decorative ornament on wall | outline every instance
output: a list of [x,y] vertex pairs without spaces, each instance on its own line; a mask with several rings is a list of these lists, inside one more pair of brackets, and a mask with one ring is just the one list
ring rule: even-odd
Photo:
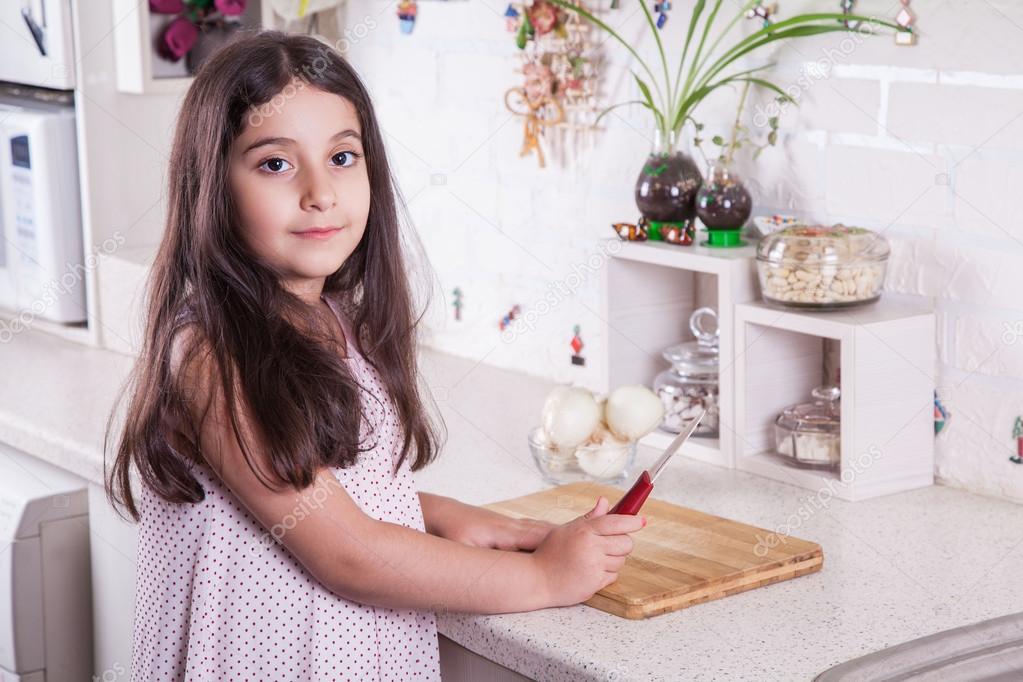
[[746,15],[748,19],[758,19],[762,22],[762,26],[765,27],[772,25],[771,16],[778,12],[778,4],[776,3],[765,5],[762,0],[758,0],[757,4],[748,10]]
[[654,10],[657,15],[656,25],[658,29],[662,29],[667,21],[668,17],[667,13],[671,8],[671,4],[670,0],[660,0],[654,4]]
[[1011,461],[1017,464],[1023,464],[1023,416],[1018,416],[1015,421],[1012,433],[1013,438],[1016,439],[1017,451],[1016,456],[1010,458]]
[[573,353],[571,357],[571,364],[578,366],[585,366],[585,359],[581,355],[581,351],[585,345],[582,340],[580,335],[581,327],[577,323],[573,328],[573,336],[570,342]]
[[460,287],[455,287],[452,292],[453,299],[452,301],[452,305],[454,312],[454,319],[457,321],[461,321],[461,312],[463,305],[462,299],[463,297],[463,293]]
[[[894,37],[896,45],[911,46],[916,45],[917,39],[915,30],[916,16],[910,8],[911,0],[900,0],[899,9],[894,19],[895,23],[907,30],[896,32]],[[846,15],[854,14],[856,0],[840,0],[841,12]],[[862,22],[855,22],[845,21],[845,26],[854,30],[859,29]]]
[[511,310],[507,314],[503,316],[499,323],[499,327],[501,331],[505,330],[521,313],[521,305],[515,304]]
[[935,435],[940,434],[947,424],[950,417],[949,412],[940,399],[938,391],[935,391],[934,398],[934,427]]
[[[597,117],[598,63],[595,46],[591,37],[592,27],[576,13],[566,11],[545,0],[528,0],[522,3],[510,3],[504,13],[507,30],[514,33],[517,47],[521,50],[523,83],[508,90],[505,95],[505,104],[509,111],[524,118],[524,137],[520,157],[535,152],[541,168],[546,166],[545,147],[556,155],[560,164],[564,165],[583,147],[592,145]],[[585,9],[581,1],[575,1],[574,5]]]
[[901,0],[901,7],[895,18],[895,22],[900,26],[909,30],[906,32],[899,32],[895,34],[896,45],[900,45],[911,46],[916,44],[916,34],[913,28],[916,20],[916,16],[909,7],[911,0]]
[[[842,13],[846,15],[854,14],[855,0],[841,0],[840,4],[841,4]],[[846,27],[855,30],[859,28],[862,22],[858,21],[857,22],[845,21],[843,22]]]
[[400,29],[403,34],[410,34],[414,28],[416,17],[418,12],[418,8],[416,0],[402,0],[398,3],[397,14],[399,21],[399,25]]

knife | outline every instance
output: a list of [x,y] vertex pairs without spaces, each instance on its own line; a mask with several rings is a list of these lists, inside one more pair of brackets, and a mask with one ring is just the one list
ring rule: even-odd
[[635,483],[615,505],[609,510],[608,514],[618,514],[637,515],[653,488],[654,482],[659,475],[670,458],[694,432],[701,420],[707,414],[704,409],[671,443],[656,463],[650,468],[643,471]]

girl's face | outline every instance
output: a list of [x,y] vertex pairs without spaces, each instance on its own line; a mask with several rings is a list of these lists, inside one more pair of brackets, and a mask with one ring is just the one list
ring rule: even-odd
[[[370,207],[369,183],[358,118],[354,106],[346,99],[298,81],[272,101],[274,105],[253,110],[231,148],[228,181],[240,223],[238,227],[249,248],[283,272],[283,286],[310,303],[317,303],[325,278],[338,270],[358,245],[364,232]],[[312,233],[313,228],[330,228],[330,232]]]

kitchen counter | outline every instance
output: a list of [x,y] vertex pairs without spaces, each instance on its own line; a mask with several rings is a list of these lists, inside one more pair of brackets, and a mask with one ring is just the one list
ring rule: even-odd
[[[1023,514],[1019,505],[940,486],[853,503],[737,471],[676,457],[663,474],[653,495],[665,500],[768,529],[789,528],[792,535],[822,544],[825,560],[820,572],[642,621],[629,621],[583,606],[492,616],[440,613],[439,632],[474,652],[530,677],[545,680],[807,680],[832,665],[875,650],[941,630],[1023,610],[1023,586],[1018,569],[1023,551]],[[479,504],[535,492],[544,487],[526,449],[525,434],[535,423],[550,382],[426,350],[422,366],[449,431],[442,457],[417,475],[419,488]],[[133,359],[113,352],[84,348],[41,332],[19,333],[0,349],[0,370],[6,378],[0,397],[0,440],[97,483],[102,484],[102,440],[108,414]],[[658,453],[641,447],[638,465],[647,466]]]

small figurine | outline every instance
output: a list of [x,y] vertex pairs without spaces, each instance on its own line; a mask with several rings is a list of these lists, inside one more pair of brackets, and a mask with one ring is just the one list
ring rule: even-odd
[[694,223],[690,220],[686,220],[684,227],[680,227],[677,223],[669,223],[661,226],[661,236],[663,241],[678,245],[687,246],[693,243],[695,235]]
[[646,241],[648,238],[649,224],[645,217],[641,217],[638,224],[624,223],[614,223],[612,226],[619,238],[625,241]]

